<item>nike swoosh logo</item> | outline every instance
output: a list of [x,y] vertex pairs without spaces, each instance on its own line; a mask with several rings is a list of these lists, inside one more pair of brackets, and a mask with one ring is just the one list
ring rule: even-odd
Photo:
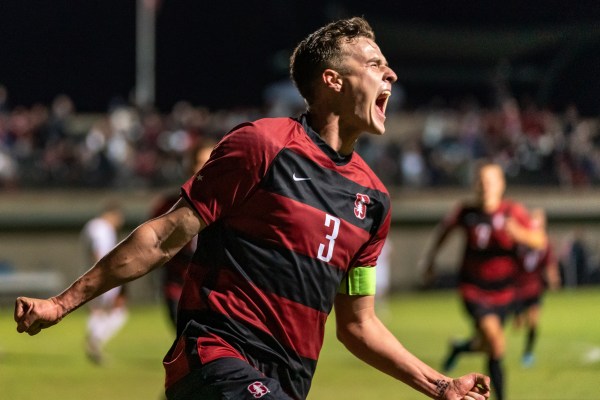
[[296,181],[302,181],[311,180],[311,178],[309,177],[297,177],[294,172],[293,176],[293,180]]

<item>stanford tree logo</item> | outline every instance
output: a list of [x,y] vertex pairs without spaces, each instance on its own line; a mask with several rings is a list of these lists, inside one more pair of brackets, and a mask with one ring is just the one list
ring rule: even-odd
[[357,193],[356,195],[356,199],[354,205],[354,213],[356,217],[362,220],[366,217],[366,205],[370,203],[370,199],[368,195]]

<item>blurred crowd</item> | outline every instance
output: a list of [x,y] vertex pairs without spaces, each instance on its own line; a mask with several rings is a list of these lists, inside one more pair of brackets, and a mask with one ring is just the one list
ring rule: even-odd
[[166,115],[154,110],[141,110],[122,102],[113,103],[105,114],[77,114],[74,102],[66,94],[55,98],[50,106],[36,104],[30,107],[19,106],[9,107],[3,104],[0,95],[0,188],[139,188],[158,187],[182,183],[188,171],[183,163],[185,153],[203,139],[210,138],[217,139],[232,127],[246,120],[261,117],[251,109],[210,112],[205,107],[196,107],[186,102],[180,102]]
[[429,106],[399,117],[407,120],[412,119],[412,124],[399,135],[391,135],[391,140],[379,145],[371,138],[365,138],[361,152],[386,184],[413,187],[468,186],[472,180],[474,160],[486,158],[502,165],[511,186],[517,185],[567,187],[585,187],[600,183],[600,132],[597,118],[583,118],[574,104],[559,112],[538,108],[532,100],[506,97],[497,106],[484,108],[474,99],[464,99],[454,106],[449,106],[440,99],[434,99]]
[[[303,104],[286,86],[274,86],[262,107],[214,110],[180,101],[167,114],[151,109],[142,110],[124,102],[115,102],[102,114],[78,113],[73,100],[65,95],[59,95],[49,104],[35,104],[30,106],[10,105],[7,89],[0,85],[0,188],[46,188],[83,187],[136,188],[157,187],[179,183],[186,177],[183,155],[198,142],[208,138],[217,139],[239,123],[267,116],[293,116],[302,112]],[[519,184],[570,187],[590,186],[600,182],[600,140],[598,119],[581,117],[575,104],[557,112],[538,108],[533,101],[505,96],[495,107],[483,107],[476,100],[467,98],[451,105],[440,99],[433,99],[428,106],[407,111],[398,102],[389,107],[386,135],[382,139],[364,135],[356,148],[387,185],[415,188],[470,185],[473,160],[486,157],[501,164],[511,185]]]

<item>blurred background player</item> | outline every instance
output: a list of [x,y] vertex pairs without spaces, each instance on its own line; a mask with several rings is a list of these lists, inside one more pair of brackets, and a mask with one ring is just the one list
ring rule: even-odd
[[[516,282],[515,318],[514,323],[517,328],[524,325],[526,329],[526,339],[522,359],[522,365],[529,368],[534,362],[533,350],[537,338],[541,301],[546,286],[552,290],[558,289],[561,283],[560,274],[557,260],[549,242],[543,249],[532,249],[525,246],[519,246],[518,253],[521,267],[518,272]],[[531,223],[537,228],[546,230],[547,220],[545,211],[539,207],[531,211]]]
[[[104,361],[103,350],[104,345],[120,330],[127,320],[127,314],[125,286],[117,286],[89,302],[89,315],[86,328],[86,344],[85,351],[89,359],[95,363],[100,364]],[[86,265],[93,265],[111,250],[117,243],[119,230],[124,224],[124,214],[120,205],[115,202],[108,202],[100,215],[88,221],[84,226],[81,232],[81,237]]]
[[453,343],[450,352],[443,365],[445,371],[452,370],[460,353],[470,351],[486,351],[488,358],[488,367],[492,385],[495,390],[494,399],[504,400],[504,373],[501,363],[505,350],[504,322],[515,299],[515,278],[518,267],[516,247],[519,243],[535,249],[545,248],[547,239],[544,230],[533,227],[526,209],[521,204],[504,198],[505,186],[504,172],[499,164],[484,162],[479,165],[476,175],[475,200],[461,203],[439,224],[435,232],[431,247],[425,255],[424,264],[425,281],[431,283],[434,277],[434,264],[436,255],[452,230],[459,227],[466,236],[463,258],[459,273],[459,290],[465,309],[474,322],[476,331],[475,336],[462,342]]
[[[196,248],[197,240],[196,236],[174,256],[171,260],[166,263],[161,271],[161,290],[164,302],[167,309],[169,319],[174,329],[178,326],[176,320],[178,302],[181,296],[183,284],[188,265]],[[209,158],[212,150],[217,143],[211,139],[203,139],[193,146],[188,153],[187,157],[184,161],[186,169],[190,176],[199,171]],[[171,193],[169,193],[158,199],[151,213],[151,218],[155,218],[167,212],[180,198],[180,190],[175,190]]]

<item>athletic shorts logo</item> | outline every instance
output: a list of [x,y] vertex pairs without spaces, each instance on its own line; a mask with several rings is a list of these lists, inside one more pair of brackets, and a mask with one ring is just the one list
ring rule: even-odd
[[248,391],[252,394],[254,398],[260,398],[264,396],[270,392],[270,391],[262,382],[256,381],[255,381],[247,387]]
[[356,217],[362,220],[366,217],[366,205],[370,203],[370,199],[368,195],[357,193],[355,202],[354,213]]

